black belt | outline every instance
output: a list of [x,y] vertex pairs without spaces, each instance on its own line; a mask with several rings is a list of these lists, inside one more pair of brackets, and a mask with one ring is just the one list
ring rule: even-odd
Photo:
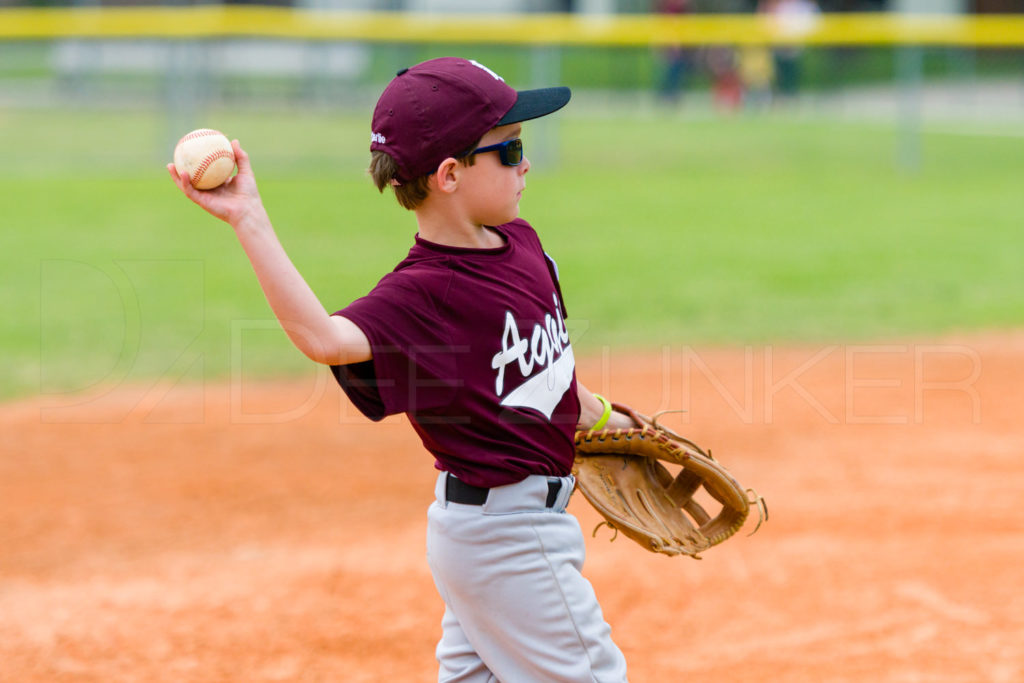
[[[445,496],[447,501],[461,504],[476,505],[483,505],[486,501],[490,488],[474,486],[464,482],[449,473],[446,479],[446,489]],[[545,506],[549,508],[553,507],[558,497],[562,484],[560,479],[548,479],[548,491]]]

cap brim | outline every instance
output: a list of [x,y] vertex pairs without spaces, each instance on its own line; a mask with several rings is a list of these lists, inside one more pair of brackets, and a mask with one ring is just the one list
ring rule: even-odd
[[528,90],[517,92],[517,101],[505,115],[494,125],[499,126],[530,120],[541,117],[557,111],[566,105],[572,96],[569,87],[556,87]]

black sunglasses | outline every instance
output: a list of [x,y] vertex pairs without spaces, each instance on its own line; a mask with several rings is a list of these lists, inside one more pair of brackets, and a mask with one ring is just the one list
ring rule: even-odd
[[521,138],[516,138],[493,145],[477,148],[468,154],[472,155],[486,152],[497,151],[499,154],[501,164],[507,166],[517,166],[521,164],[523,159],[523,144]]

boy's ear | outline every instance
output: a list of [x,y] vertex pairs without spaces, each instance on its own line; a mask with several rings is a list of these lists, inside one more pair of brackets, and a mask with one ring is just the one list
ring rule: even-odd
[[440,163],[434,175],[438,190],[447,193],[451,193],[455,191],[458,181],[458,163],[453,157],[448,157]]

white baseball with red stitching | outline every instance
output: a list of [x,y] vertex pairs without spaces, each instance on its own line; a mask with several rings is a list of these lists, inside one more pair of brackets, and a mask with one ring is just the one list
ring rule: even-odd
[[188,177],[193,187],[203,190],[215,188],[224,183],[231,175],[235,166],[235,160],[230,141],[219,131],[211,129],[197,129],[183,136],[176,145],[174,152],[174,164],[179,174]]

